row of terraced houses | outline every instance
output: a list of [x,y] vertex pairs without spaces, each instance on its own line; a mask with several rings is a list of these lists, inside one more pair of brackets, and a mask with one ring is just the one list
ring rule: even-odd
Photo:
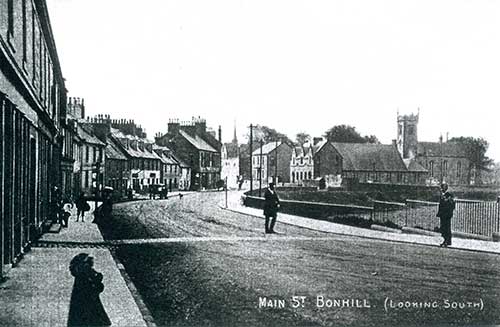
[[157,135],[155,140],[148,140],[142,128],[131,119],[112,119],[108,114],[90,118],[85,116],[85,104],[82,98],[68,98],[67,91],[56,47],[45,0],[0,0],[0,205],[1,209],[0,226],[0,280],[12,266],[16,264],[33,241],[43,232],[43,228],[53,217],[53,205],[60,196],[73,199],[83,192],[89,195],[95,195],[106,186],[112,187],[118,194],[127,193],[131,190],[147,192],[150,185],[163,184],[170,190],[180,190],[212,188],[220,178],[220,127],[219,138],[206,126],[206,122],[200,118],[184,123],[172,120],[166,133]]

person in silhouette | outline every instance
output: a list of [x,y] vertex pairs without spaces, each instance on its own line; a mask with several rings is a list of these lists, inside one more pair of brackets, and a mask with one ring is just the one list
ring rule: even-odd
[[80,214],[81,216],[82,222],[84,222],[85,211],[86,211],[90,210],[90,206],[85,198],[85,193],[81,192],[79,197],[78,197],[76,202],[77,212],[77,217],[76,222],[80,221],[79,220]]
[[103,279],[103,275],[93,269],[94,262],[93,257],[85,253],[80,253],[71,260],[69,268],[71,273],[75,278],[74,284],[71,297],[68,322],[68,326],[107,326],[111,325],[111,321],[106,313],[99,297],[100,293],[104,290]]
[[275,183],[271,182],[265,192],[264,197],[265,201],[264,202],[265,229],[265,233],[275,233],[274,228],[276,221],[277,217],[277,213],[280,206],[280,202],[277,194],[274,188],[274,184]]
[[444,240],[440,245],[442,247],[446,247],[452,245],[451,220],[453,216],[453,212],[455,208],[455,204],[454,197],[452,193],[448,191],[448,185],[445,183],[441,183],[441,195],[439,203],[438,212],[436,216],[440,218],[440,230]]

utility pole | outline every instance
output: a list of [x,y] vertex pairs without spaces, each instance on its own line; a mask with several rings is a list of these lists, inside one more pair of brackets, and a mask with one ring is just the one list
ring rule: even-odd
[[261,138],[260,143],[260,157],[259,178],[259,197],[261,197],[262,181],[262,167],[263,149],[263,141]]
[[225,192],[225,207],[227,210],[228,206],[228,191],[227,184],[228,178],[226,175],[225,180],[225,185],[224,183]]
[[253,155],[252,151],[253,153],[252,147],[253,149],[253,126],[254,125],[250,124],[250,150],[249,148],[250,156],[250,194],[252,194],[253,188]]
[[276,139],[275,148],[275,168],[274,181],[273,181],[277,187],[278,179],[277,181],[278,175],[278,138]]
[[443,137],[441,133],[439,140],[440,142],[440,184],[444,183],[443,182]]

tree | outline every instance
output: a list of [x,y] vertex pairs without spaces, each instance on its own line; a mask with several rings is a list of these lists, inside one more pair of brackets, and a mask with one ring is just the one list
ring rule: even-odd
[[307,142],[311,140],[311,136],[308,134],[304,132],[300,132],[296,134],[296,142],[300,145],[302,145]]
[[356,131],[355,127],[348,125],[336,125],[326,131],[325,136],[329,142],[350,143],[379,143],[377,137],[373,135],[363,137],[360,133]]
[[[253,125],[253,141],[256,142],[263,140],[264,144],[271,142],[280,141],[291,145],[294,143],[284,134],[279,132],[272,128],[262,125]],[[249,131],[247,134],[247,139],[249,139]]]
[[491,158],[487,157],[486,154],[489,144],[486,140],[482,138],[466,137],[453,137],[448,141],[461,144],[470,162],[470,165],[468,170],[469,174],[469,181],[470,179],[470,173],[474,168],[476,171],[476,182],[481,185],[481,173],[490,171],[490,169],[494,162]]
[[374,135],[370,135],[368,136],[364,136],[364,138],[366,141],[366,143],[380,144],[380,142],[376,136]]

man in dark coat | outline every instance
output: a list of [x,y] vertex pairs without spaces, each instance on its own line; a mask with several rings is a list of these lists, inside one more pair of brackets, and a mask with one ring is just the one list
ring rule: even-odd
[[280,203],[279,199],[274,188],[274,183],[271,182],[265,192],[264,196],[265,200],[264,205],[265,227],[265,233],[275,233],[274,226],[276,222],[277,214],[278,208],[279,210]]
[[441,183],[441,192],[442,192],[439,203],[438,212],[436,216],[440,218],[440,230],[444,240],[440,245],[442,247],[446,247],[452,245],[451,221],[455,207],[455,203],[454,199],[453,194],[448,191],[448,185],[445,183]]

